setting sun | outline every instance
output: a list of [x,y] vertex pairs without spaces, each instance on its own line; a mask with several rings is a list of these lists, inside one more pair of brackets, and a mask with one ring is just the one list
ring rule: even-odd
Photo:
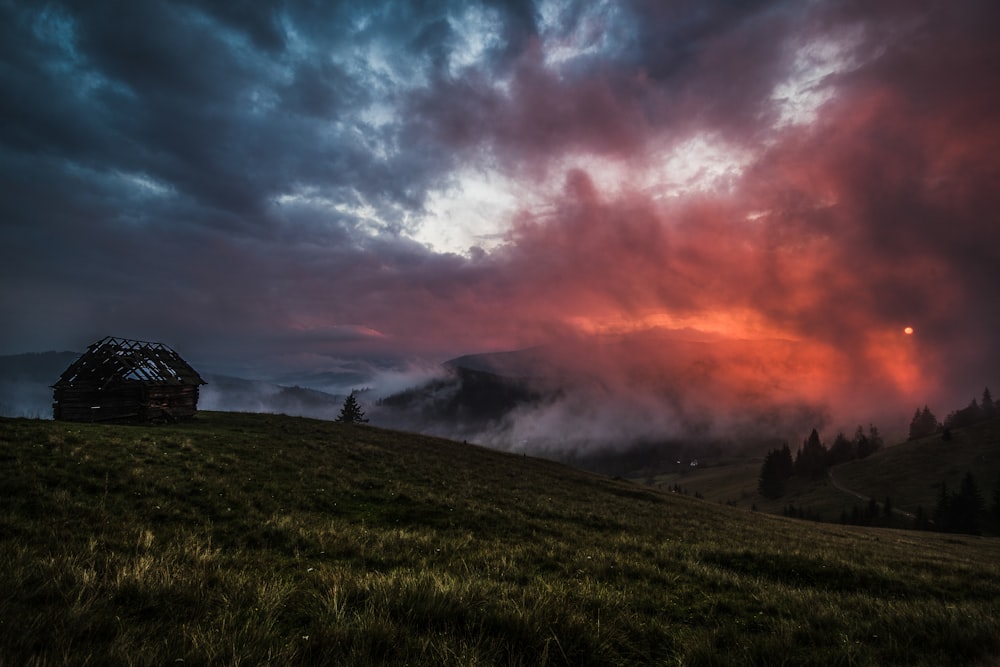
[[904,334],[909,335],[913,335],[914,331],[913,327],[909,326],[906,326],[903,330]]

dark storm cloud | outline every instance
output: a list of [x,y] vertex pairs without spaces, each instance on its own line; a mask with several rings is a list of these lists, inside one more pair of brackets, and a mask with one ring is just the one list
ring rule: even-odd
[[[441,141],[458,149],[488,142],[509,168],[526,163],[534,168],[571,150],[590,150],[603,155],[620,156],[638,152],[653,133],[662,132],[681,138],[695,130],[722,133],[736,142],[750,141],[773,121],[771,93],[775,82],[785,73],[791,57],[784,41],[773,36],[807,29],[804,18],[788,2],[704,3],[664,3],[632,2],[622,41],[552,68],[538,40],[530,41],[511,66],[508,90],[497,90],[495,70],[469,69],[457,77],[436,80],[431,87],[414,91],[412,112]],[[555,37],[564,37],[586,21],[576,5],[569,3]],[[605,16],[597,29],[611,31],[614,18]]]
[[[366,260],[351,232],[364,222],[349,214],[275,203],[281,195],[302,195],[385,211],[419,208],[425,190],[448,164],[436,165],[434,151],[400,152],[395,118],[379,128],[356,117],[380,86],[389,86],[357,56],[336,63],[321,56],[353,38],[363,47],[390,38],[351,27],[366,16],[336,10],[297,30],[320,30],[314,41],[289,46],[284,26],[297,17],[254,2],[252,12],[236,11],[229,3],[105,3],[29,6],[4,3],[2,87],[4,192],[5,308],[13,310],[36,298],[35,309],[52,314],[7,330],[9,346],[61,312],[59,301],[75,302],[71,309],[88,311],[86,331],[149,319],[148,329],[172,329],[171,316],[183,312],[209,331],[219,319],[251,331],[268,317],[255,314],[259,306],[281,313],[280,285],[293,290],[279,256],[295,267],[308,258],[308,243],[327,248],[326,279],[339,278],[331,268]],[[394,30],[401,27],[403,18],[388,21]]]

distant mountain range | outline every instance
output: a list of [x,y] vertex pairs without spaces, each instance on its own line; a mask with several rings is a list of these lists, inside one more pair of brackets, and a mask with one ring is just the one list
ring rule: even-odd
[[791,340],[691,340],[675,332],[621,336],[613,339],[593,338],[515,351],[467,355],[445,362],[445,376],[384,398],[375,406],[375,423],[484,444],[509,451],[519,451],[565,461],[577,466],[622,475],[660,467],[663,461],[694,458],[722,450],[763,450],[785,438],[793,439],[830,420],[823,407],[800,397],[788,372],[804,365],[801,349]]
[[[682,331],[656,331],[607,338],[595,337],[512,351],[465,355],[444,363],[438,376],[387,396],[385,387],[362,391],[358,397],[372,424],[468,441],[508,451],[529,453],[623,476],[658,467],[663,460],[693,459],[717,451],[764,451],[782,441],[795,442],[813,429],[830,425],[831,416],[817,389],[810,396],[808,378],[818,362],[796,341],[712,339],[697,338]],[[332,386],[367,385],[366,378],[338,372],[328,377],[321,368],[307,375],[288,376],[274,382],[202,373],[208,384],[202,388],[199,408],[206,410],[277,413],[335,420],[346,396],[297,385],[316,385],[317,378]],[[70,351],[0,357],[0,415],[48,418],[51,414],[51,386],[77,355]]]

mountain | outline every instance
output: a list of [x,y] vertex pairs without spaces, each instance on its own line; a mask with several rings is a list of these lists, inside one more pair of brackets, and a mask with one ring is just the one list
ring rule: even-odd
[[585,338],[521,350],[461,356],[445,363],[446,376],[383,399],[378,406],[379,423],[485,444],[499,449],[529,452],[610,474],[632,474],[657,468],[666,460],[695,457],[718,449],[763,451],[784,439],[791,439],[831,420],[820,395],[803,391],[795,381],[808,366],[807,354],[791,340],[693,340],[684,332],[645,332],[626,336]]

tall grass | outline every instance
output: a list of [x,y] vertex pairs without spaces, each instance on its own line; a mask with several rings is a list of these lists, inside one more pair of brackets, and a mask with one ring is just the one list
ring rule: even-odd
[[361,427],[273,416],[206,413],[190,424],[151,428],[0,419],[0,661],[3,665],[118,664],[336,664],[487,665],[974,664],[1000,655],[1000,540],[817,525],[667,495],[540,461],[440,440]]

